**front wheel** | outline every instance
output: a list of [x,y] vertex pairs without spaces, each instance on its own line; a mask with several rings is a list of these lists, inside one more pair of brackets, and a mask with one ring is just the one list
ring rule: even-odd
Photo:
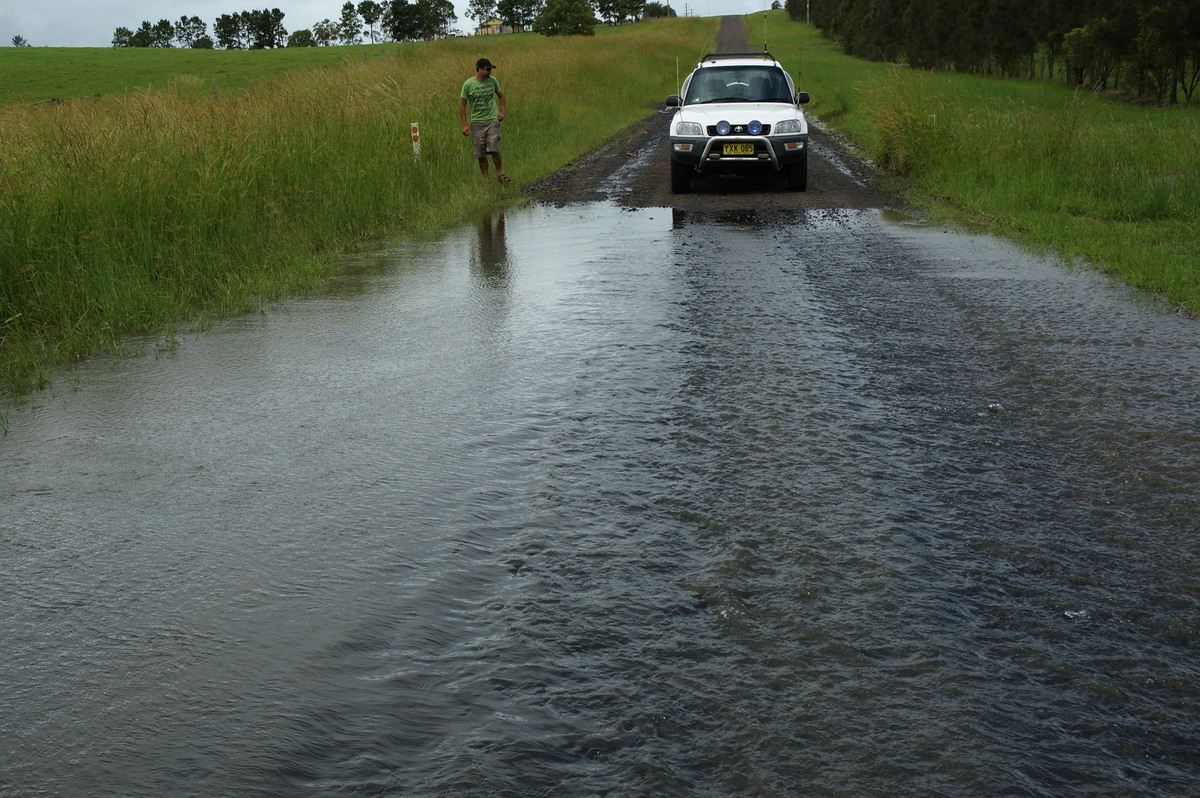
[[794,191],[806,191],[808,179],[808,160],[807,151],[805,151],[803,158],[788,167],[787,180],[789,190]]
[[691,186],[691,178],[694,172],[691,166],[685,163],[681,163],[676,161],[671,161],[671,189],[673,193],[678,194],[689,193]]

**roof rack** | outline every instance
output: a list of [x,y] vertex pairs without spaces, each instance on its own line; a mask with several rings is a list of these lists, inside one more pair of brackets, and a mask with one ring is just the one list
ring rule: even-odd
[[776,60],[773,55],[764,50],[760,52],[734,53],[710,53],[705,55],[701,60],[701,62],[713,60],[747,58],[761,58],[765,60]]

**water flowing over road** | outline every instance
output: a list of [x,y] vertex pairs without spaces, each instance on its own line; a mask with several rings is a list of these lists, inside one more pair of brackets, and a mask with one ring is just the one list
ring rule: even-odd
[[447,235],[358,257],[322,294],[223,323],[170,349],[118,363],[91,362],[55,390],[8,409],[0,451],[0,640],[0,795],[402,796],[1187,795],[1200,791],[1200,484],[1200,365],[1196,321],[1166,312],[1095,275],[1038,261],[999,241],[956,234],[868,210],[671,210],[600,202],[509,211]]

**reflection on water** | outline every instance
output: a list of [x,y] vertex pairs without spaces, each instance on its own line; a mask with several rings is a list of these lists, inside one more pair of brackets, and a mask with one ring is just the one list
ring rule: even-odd
[[1196,639],[1200,626],[1200,408],[1196,322],[1150,309],[1098,277],[1030,261],[1007,245],[844,212],[709,215],[597,205],[497,213],[452,233],[355,258],[324,294],[221,324],[158,358],[84,365],[74,390],[46,394],[8,411],[9,434],[0,441],[0,587],[4,588],[0,795],[929,795],[1188,794],[1200,789]]
[[[815,213],[807,209],[784,209],[780,208],[760,209],[735,208],[727,209],[697,209],[671,208],[673,228],[682,230],[690,225],[716,225],[722,227],[743,227],[759,232],[770,232],[776,228],[791,229],[805,225],[809,215]],[[836,211],[825,211],[822,213],[839,213]]]
[[485,283],[499,287],[507,283],[508,254],[505,236],[505,211],[501,210],[485,216],[479,222],[478,252],[472,259],[472,268],[478,271]]

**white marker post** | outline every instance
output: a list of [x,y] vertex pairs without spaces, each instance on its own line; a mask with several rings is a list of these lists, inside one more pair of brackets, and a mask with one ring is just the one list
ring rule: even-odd
[[420,140],[419,125],[416,123],[410,123],[411,134],[414,156],[419,157],[420,155]]

